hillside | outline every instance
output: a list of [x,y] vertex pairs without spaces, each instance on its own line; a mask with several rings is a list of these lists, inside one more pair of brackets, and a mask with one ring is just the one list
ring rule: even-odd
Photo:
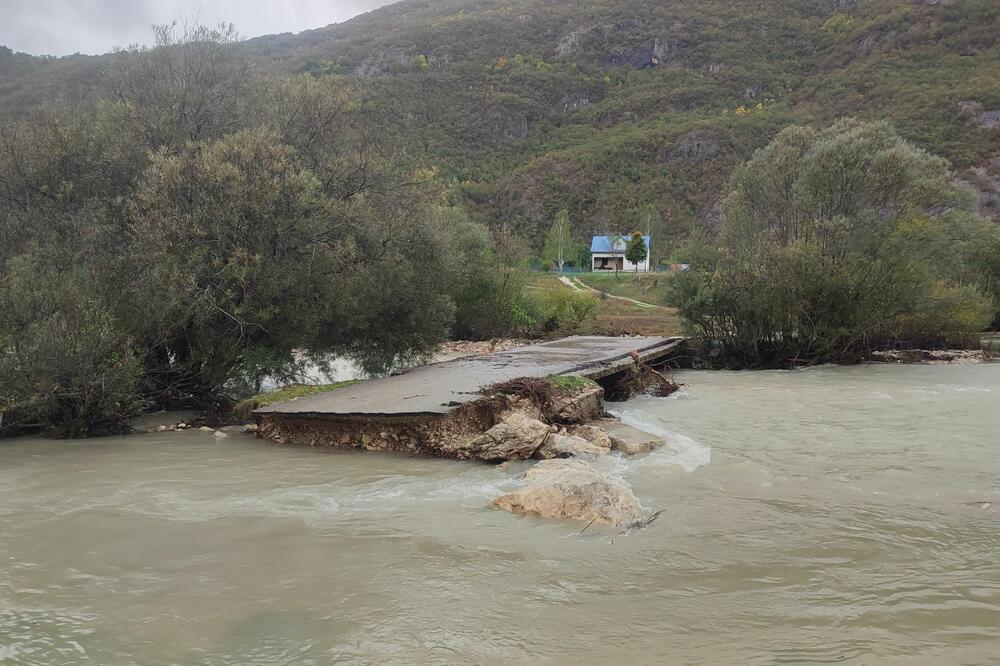
[[[393,5],[338,25],[294,35],[277,35],[248,40],[240,45],[261,71],[339,77],[388,139],[435,167],[481,220],[510,227],[537,246],[556,211],[566,207],[580,239],[594,232],[627,231],[649,220],[655,236],[654,259],[662,259],[696,228],[718,226],[718,197],[731,169],[789,124],[826,124],[844,115],[891,120],[905,137],[951,160],[959,176],[979,187],[983,212],[1000,213],[1000,4],[993,0],[710,0],[699,2],[637,0],[609,3],[598,0],[414,0]],[[15,118],[56,92],[67,96],[100,88],[100,66],[114,56],[49,59],[0,52],[0,114]]]

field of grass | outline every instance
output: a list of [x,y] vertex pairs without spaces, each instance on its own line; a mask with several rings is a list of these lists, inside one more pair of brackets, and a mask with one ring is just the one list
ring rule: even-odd
[[618,274],[610,273],[586,273],[576,276],[582,283],[594,289],[616,296],[624,297],[659,306],[668,306],[663,297],[665,293],[664,282],[668,278],[668,274],[658,273],[627,273],[623,272]]

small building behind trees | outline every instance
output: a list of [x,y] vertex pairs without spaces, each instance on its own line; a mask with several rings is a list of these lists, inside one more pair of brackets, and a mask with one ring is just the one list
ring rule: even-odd
[[593,236],[591,246],[591,253],[592,271],[597,272],[611,271],[646,272],[650,271],[650,257],[651,253],[650,236],[646,235],[642,236],[646,246],[646,258],[637,263],[630,262],[626,255],[630,236],[618,235],[609,235],[607,236]]

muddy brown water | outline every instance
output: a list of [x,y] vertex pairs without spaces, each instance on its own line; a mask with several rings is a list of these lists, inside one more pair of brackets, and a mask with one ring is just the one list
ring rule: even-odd
[[1000,655],[1000,365],[960,367],[887,366],[748,373],[682,373],[685,390],[668,399],[642,398],[615,406],[626,420],[665,432],[671,445],[642,459],[603,459],[600,466],[631,483],[647,510],[667,510],[650,528],[627,536],[589,530],[581,535],[579,525],[519,518],[489,509],[489,499],[516,485],[511,470],[454,461],[276,447],[242,435],[222,440],[198,431],[77,442],[22,439],[0,443],[0,664],[243,664],[414,663],[645,664],[992,664]]

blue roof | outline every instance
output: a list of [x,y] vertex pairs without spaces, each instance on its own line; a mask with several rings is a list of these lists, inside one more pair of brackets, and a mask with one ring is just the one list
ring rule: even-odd
[[[627,244],[629,236],[620,236],[612,235],[610,236],[594,236],[592,240],[591,249],[591,253],[611,253],[615,252],[614,247],[615,240],[622,238]],[[644,235],[643,237],[645,241],[648,253],[650,249],[650,236]],[[619,252],[624,251],[619,249]]]

